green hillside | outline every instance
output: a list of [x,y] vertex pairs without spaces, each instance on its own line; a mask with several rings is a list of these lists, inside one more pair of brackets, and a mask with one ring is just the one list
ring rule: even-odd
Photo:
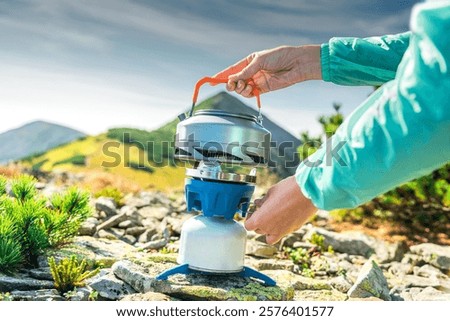
[[[65,145],[54,148],[40,155],[29,157],[22,163],[34,170],[49,171],[63,171],[87,173],[93,186],[99,181],[111,182],[103,184],[116,184],[120,181],[131,190],[141,188],[164,190],[179,190],[183,188],[185,168],[179,163],[175,164],[173,157],[173,146],[178,118],[153,131],[130,128],[114,128],[101,135],[83,138]],[[226,93],[222,92],[198,104],[197,109],[219,109],[256,115],[257,111],[243,103],[238,99]],[[279,142],[290,141],[294,142],[293,152],[299,144],[299,140],[289,133],[265,117],[264,125],[272,134],[272,139]],[[278,174],[285,176],[283,172]]]

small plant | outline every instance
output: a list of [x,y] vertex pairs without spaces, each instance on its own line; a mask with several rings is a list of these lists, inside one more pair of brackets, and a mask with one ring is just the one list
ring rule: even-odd
[[123,198],[124,196],[122,192],[118,189],[114,187],[106,187],[101,190],[93,194],[95,198],[104,197],[108,197],[112,198],[119,207],[123,206],[124,205]]
[[320,253],[328,252],[329,253],[334,253],[334,250],[332,246],[330,244],[327,248],[324,243],[324,236],[316,233],[313,233],[310,238],[309,241],[311,243],[317,246],[319,250]]
[[94,290],[89,294],[88,299],[90,301],[96,301],[98,299],[99,293],[95,290]]
[[73,254],[70,258],[63,258],[60,262],[56,263],[55,258],[51,256],[48,260],[52,276],[54,280],[54,284],[56,288],[59,292],[63,294],[67,292],[72,291],[77,287],[85,285],[84,281],[89,278],[97,274],[101,270],[98,268],[91,271],[86,271],[87,263],[84,258],[80,263],[77,259]]
[[313,278],[315,277],[315,273],[312,269],[308,268],[303,268],[301,272],[302,275],[306,277]]
[[5,292],[5,293],[0,292],[0,301],[13,301],[13,298],[11,296],[9,292]]
[[284,250],[285,254],[296,264],[298,264],[301,269],[302,273],[302,275],[309,277],[314,277],[314,273],[311,269],[311,255],[306,249],[302,248],[293,249],[285,246]]

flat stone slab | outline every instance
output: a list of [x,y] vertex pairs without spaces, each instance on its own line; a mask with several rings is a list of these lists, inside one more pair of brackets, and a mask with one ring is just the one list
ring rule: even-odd
[[11,297],[12,297],[14,301],[66,301],[66,299],[60,295],[60,293],[55,289],[51,289],[49,290],[45,289],[43,290],[20,291],[11,291]]
[[45,280],[38,280],[23,276],[10,276],[0,275],[0,292],[10,292],[16,290],[24,291],[33,290],[50,289],[54,288],[53,282]]

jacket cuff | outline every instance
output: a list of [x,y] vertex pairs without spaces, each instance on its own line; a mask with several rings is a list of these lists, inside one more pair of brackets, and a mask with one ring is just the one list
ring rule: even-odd
[[321,46],[321,61],[322,79],[325,81],[329,82],[331,78],[330,73],[330,61],[329,44],[324,42]]

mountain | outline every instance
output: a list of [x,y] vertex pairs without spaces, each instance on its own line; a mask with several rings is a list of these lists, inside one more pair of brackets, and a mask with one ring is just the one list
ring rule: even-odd
[[[172,144],[179,119],[174,116],[174,119],[157,129],[152,131],[132,128],[114,128],[98,136],[89,136],[83,139],[79,139],[68,144],[56,147],[42,154],[28,159],[22,162],[23,165],[28,166],[33,170],[47,172],[55,170],[82,173],[86,173],[85,177],[90,181],[85,184],[94,190],[106,186],[112,186],[128,192],[141,188],[146,188],[167,191],[182,190],[184,185],[185,168],[173,163],[173,148]],[[266,115],[262,123],[272,134],[272,140],[277,143],[276,146],[285,145],[289,146],[284,149],[284,156],[274,147],[270,156],[279,164],[271,168],[278,176],[283,177],[292,174],[295,170],[298,160],[296,160],[291,168],[286,168],[284,161],[293,159],[300,140],[269,119]],[[198,104],[197,109],[218,109],[248,114],[257,115],[257,111],[224,91]]]
[[34,121],[18,128],[10,130],[0,134],[0,164],[5,163],[9,161],[16,160],[32,155],[42,153],[52,148],[72,141],[79,138],[87,136],[83,133],[67,127],[43,121]]

